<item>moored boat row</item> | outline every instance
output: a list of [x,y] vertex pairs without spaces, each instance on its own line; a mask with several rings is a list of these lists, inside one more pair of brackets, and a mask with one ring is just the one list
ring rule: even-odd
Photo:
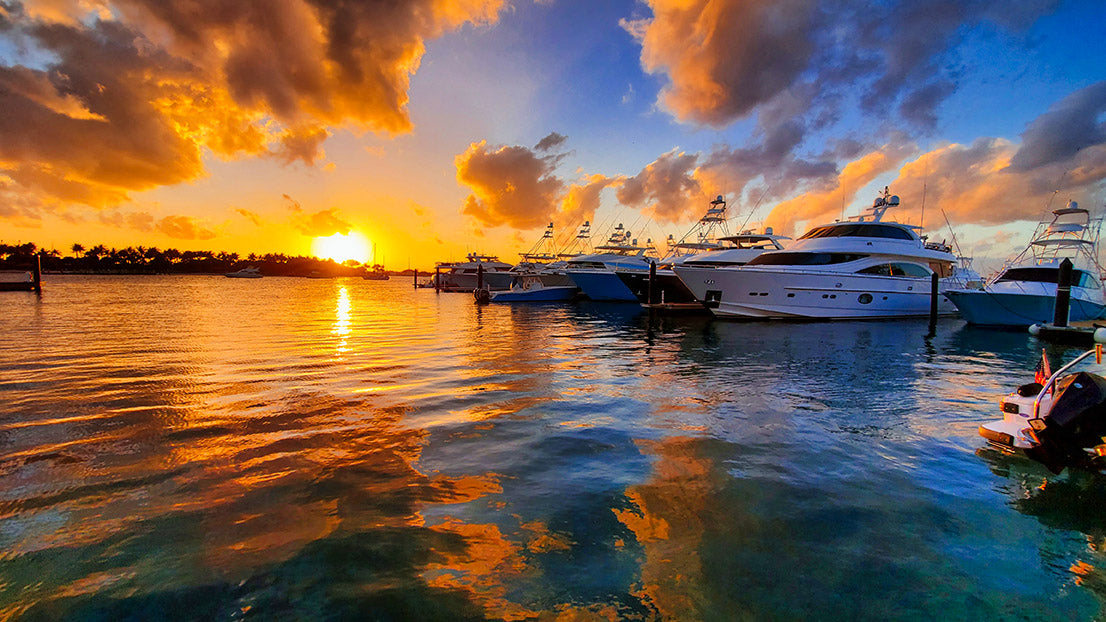
[[[1052,319],[1062,260],[1073,261],[1070,320],[1098,319],[1106,310],[1096,249],[1101,218],[1093,219],[1073,202],[1039,225],[1028,248],[985,283],[971,267],[970,258],[959,256],[944,242],[929,241],[918,226],[884,218],[888,210],[900,206],[900,199],[886,188],[865,213],[812,228],[793,242],[767,229],[760,233],[749,230],[731,236],[726,229],[725,201],[720,195],[691,231],[677,242],[670,235],[667,255],[659,257],[650,239],[643,246],[619,223],[603,243],[587,251],[586,244],[573,247],[573,252],[555,251],[551,222],[539,242],[515,268],[488,256],[470,254],[465,262],[442,262],[429,285],[447,291],[473,291],[478,280],[496,302],[546,302],[583,296],[594,300],[636,302],[652,308],[708,310],[719,318],[756,320],[873,319],[930,316],[935,301],[938,315],[962,314],[969,323],[1026,326]],[[575,242],[590,238],[590,223],[585,222]],[[932,284],[936,276],[937,295],[934,301]]]

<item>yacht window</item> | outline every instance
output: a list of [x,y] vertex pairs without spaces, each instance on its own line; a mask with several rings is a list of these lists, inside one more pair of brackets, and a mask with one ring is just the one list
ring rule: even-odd
[[1081,270],[1073,270],[1073,283],[1075,286],[1094,289],[1098,289],[1100,286],[1098,282],[1091,274]]
[[746,265],[750,266],[759,265],[824,265],[844,263],[858,260],[867,257],[867,255],[846,253],[785,252],[784,252],[764,253],[749,261]]
[[798,239],[808,239],[832,237],[865,237],[910,240],[915,239],[908,230],[890,225],[866,223],[851,223],[818,227],[803,235]]
[[1028,282],[1058,283],[1058,269],[1054,268],[1032,267],[1026,268],[1012,268],[1003,273],[998,280],[998,282],[1016,281]]
[[915,278],[926,277],[930,276],[930,271],[919,265],[907,263],[892,263],[873,266],[856,271],[859,274],[870,274],[883,276],[904,277],[911,277]]

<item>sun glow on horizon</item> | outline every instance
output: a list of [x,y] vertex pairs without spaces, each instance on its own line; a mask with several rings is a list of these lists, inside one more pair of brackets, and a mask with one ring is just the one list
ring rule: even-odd
[[341,263],[351,259],[361,263],[367,262],[369,253],[369,242],[363,235],[355,231],[351,231],[347,234],[336,233],[330,236],[316,237],[312,242],[312,254],[319,258],[328,259]]

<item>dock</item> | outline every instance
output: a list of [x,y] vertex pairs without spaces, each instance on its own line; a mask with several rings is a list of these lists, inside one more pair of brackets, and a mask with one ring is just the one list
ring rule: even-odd
[[1069,322],[1067,326],[1057,326],[1053,324],[1034,324],[1029,327],[1029,333],[1041,340],[1068,345],[1088,346],[1097,343],[1106,343],[1106,320],[1090,320],[1084,321]]

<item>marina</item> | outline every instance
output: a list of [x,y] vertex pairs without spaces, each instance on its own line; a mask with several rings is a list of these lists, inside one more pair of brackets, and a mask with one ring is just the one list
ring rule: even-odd
[[[706,316],[653,316],[636,304],[580,302],[545,305],[474,305],[471,297],[358,278],[230,280],[217,276],[55,276],[39,297],[7,300],[0,316],[3,418],[0,502],[0,616],[34,619],[119,619],[181,608],[206,619],[248,614],[265,619],[327,615],[436,618],[633,617],[882,619],[903,617],[1004,618],[1026,607],[1042,620],[1094,619],[1106,602],[1100,505],[1106,486],[1098,475],[1070,469],[1054,476],[1044,465],[990,448],[977,427],[995,419],[999,400],[1031,375],[1044,347],[1057,363],[1086,350],[1040,343],[1026,332],[977,328],[955,318],[940,318],[932,332],[924,320],[805,323],[731,323]],[[803,589],[778,578],[803,573]]]

